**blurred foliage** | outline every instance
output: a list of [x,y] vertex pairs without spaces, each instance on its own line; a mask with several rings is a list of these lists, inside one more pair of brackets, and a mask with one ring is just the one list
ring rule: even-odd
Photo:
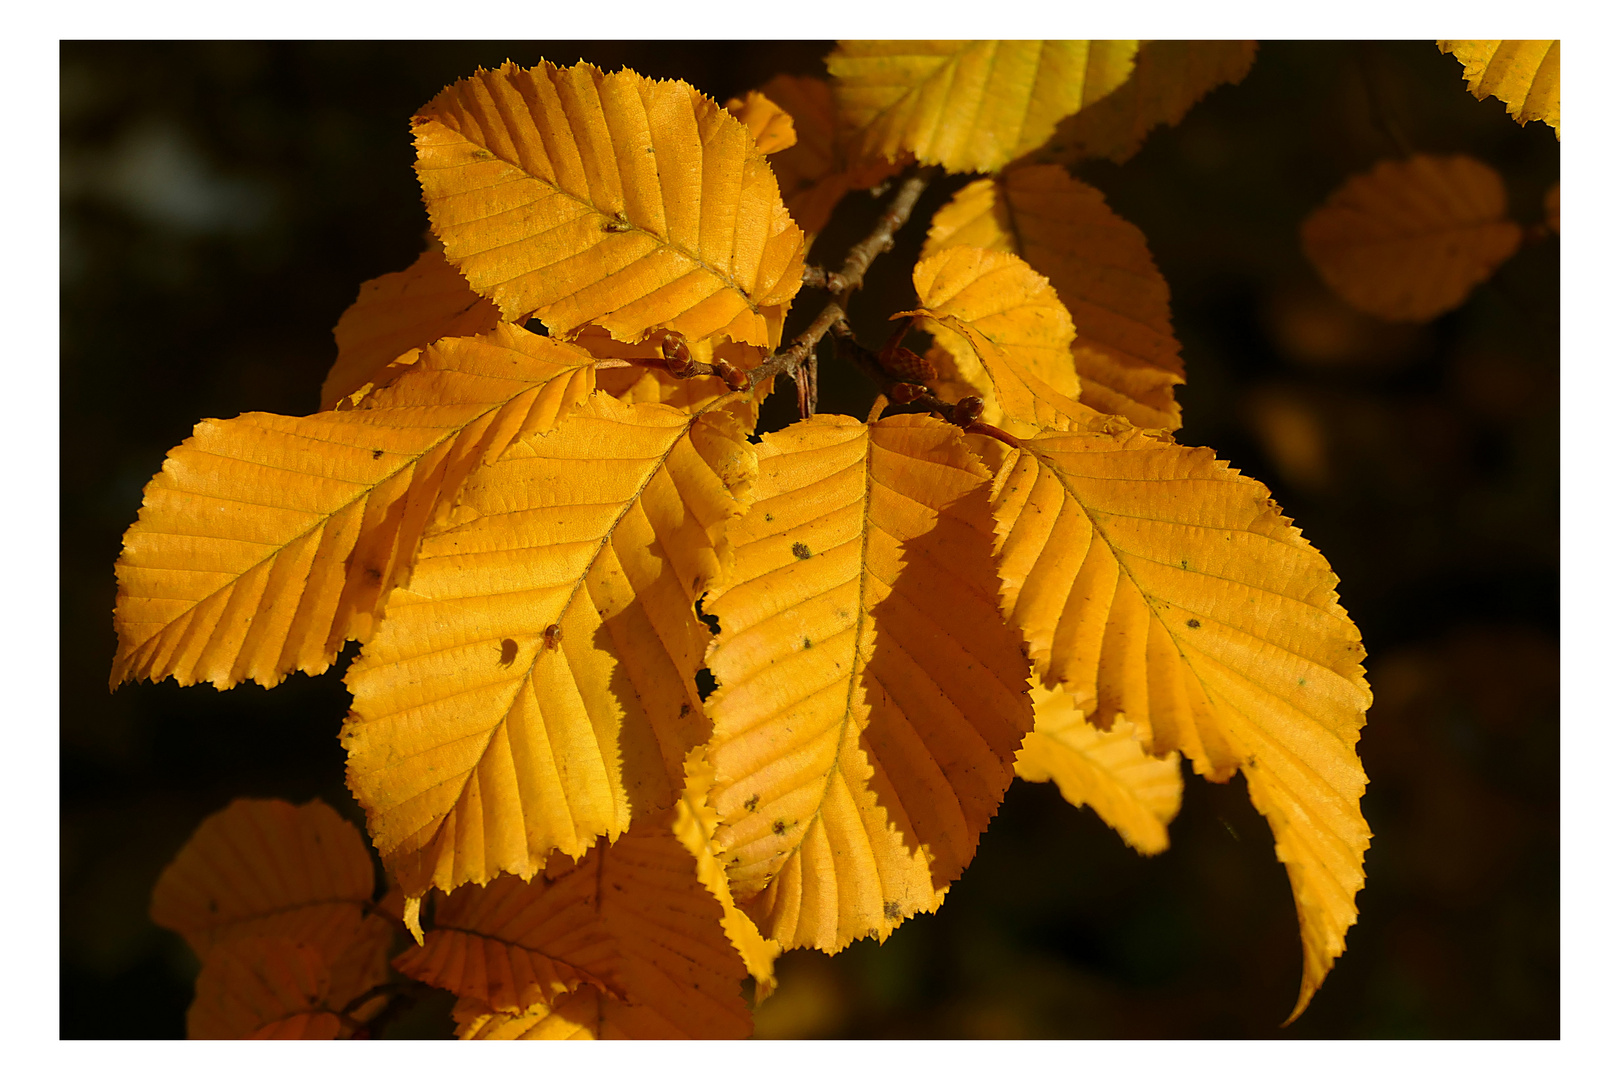
[[[1018,783],[941,912],[835,956],[787,953],[779,992],[758,1013],[762,1037],[1207,1037],[1554,1038],[1558,1036],[1558,239],[1528,245],[1458,310],[1422,327],[1388,325],[1351,311],[1318,281],[1299,250],[1298,225],[1346,176],[1409,150],[1472,153],[1504,174],[1515,219],[1535,223],[1560,167],[1554,134],[1467,95],[1457,62],[1428,42],[1263,43],[1248,79],[1214,93],[1125,164],[1089,163],[1078,171],[1146,236],[1167,279],[1188,369],[1182,442],[1208,446],[1266,484],[1342,577],[1342,601],[1364,631],[1375,702],[1360,746],[1370,782],[1363,808],[1375,834],[1350,947],[1303,1018],[1279,1032],[1298,982],[1299,943],[1285,874],[1239,780],[1218,787],[1191,776],[1169,853],[1143,859],[1050,786]],[[408,116],[446,84],[482,65],[579,60],[689,81],[722,102],[781,73],[818,74],[831,42],[62,43],[62,451],[62,1037],[181,1038],[196,964],[182,942],[146,919],[151,883],[201,819],[237,796],[322,797],[358,822],[335,737],[349,701],[337,671],[266,690],[138,685],[107,695],[115,558],[146,481],[197,420],[253,410],[309,413],[335,351],[330,329],[365,279],[409,265],[427,227],[413,173]],[[909,305],[909,273],[929,217],[963,179],[938,184],[855,303],[856,331],[880,343],[885,314]],[[832,360],[822,365],[822,409],[866,415],[871,389]],[[879,204],[858,192],[812,253],[830,261],[868,228]],[[398,1038],[448,1034],[443,1003],[427,999],[391,1032]],[[766,405],[766,426],[791,419],[790,391]]]

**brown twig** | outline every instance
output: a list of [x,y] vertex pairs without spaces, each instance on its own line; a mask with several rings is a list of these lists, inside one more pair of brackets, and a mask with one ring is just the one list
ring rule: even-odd
[[[893,247],[895,233],[906,223],[933,174],[933,170],[922,170],[913,174],[902,184],[868,236],[850,248],[843,265],[836,274],[823,272],[822,279],[832,297],[807,329],[796,338],[789,347],[768,358],[748,374],[749,389],[784,372],[797,372],[804,367],[816,346],[832,327],[846,317],[845,304],[850,294],[861,286],[865,273],[877,255]],[[809,416],[814,404],[812,389],[800,393],[800,416]]]

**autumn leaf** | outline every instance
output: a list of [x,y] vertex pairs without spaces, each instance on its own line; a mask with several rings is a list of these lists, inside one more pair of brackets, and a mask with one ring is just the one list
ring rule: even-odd
[[355,302],[344,313],[333,330],[339,353],[321,388],[321,411],[333,410],[343,398],[365,388],[399,356],[445,337],[473,336],[493,330],[500,321],[500,313],[490,301],[477,295],[438,250],[427,250],[405,271],[383,275],[364,283]]
[[1120,164],[1133,157],[1154,127],[1178,124],[1193,105],[1222,84],[1240,82],[1252,67],[1257,49],[1255,41],[1154,41],[1141,41],[1130,76],[1116,90],[1058,123],[1053,137],[1033,154],[1040,161],[1073,164],[1088,158],[1106,158]]
[[1179,755],[1173,752],[1160,759],[1146,753],[1129,720],[1118,720],[1106,733],[1091,724],[1067,690],[1049,690],[1033,679],[1034,727],[1026,737],[1015,762],[1018,777],[1032,782],[1055,781],[1065,799],[1077,807],[1089,806],[1133,848],[1145,855],[1157,854],[1169,846],[1167,826],[1179,809],[1182,790]]
[[1391,321],[1424,322],[1461,305],[1475,286],[1485,280],[1518,249],[1523,230],[1507,218],[1506,189],[1497,171],[1468,156],[1416,155],[1403,161],[1382,161],[1370,171],[1351,178],[1305,221],[1300,232],[1304,251],[1325,282],[1354,308]]
[[1047,141],[1059,120],[1110,93],[1128,78],[1138,43],[1129,41],[845,41],[826,59],[839,109],[853,133],[851,156],[859,161],[895,157],[910,150],[920,162],[943,165],[950,172],[993,171]]
[[189,1039],[335,1039],[344,1025],[330,1000],[330,977],[327,963],[316,948],[285,938],[253,937],[227,943],[213,953],[198,976],[197,995],[186,1016]]
[[361,408],[297,418],[261,413],[201,422],[146,487],[138,521],[125,533],[114,622],[119,640],[110,682],[113,689],[126,680],[174,678],[183,686],[206,680],[223,690],[248,678],[271,687],[294,669],[317,675],[331,664],[345,640],[370,638],[383,600],[406,571],[422,531],[439,508],[452,502],[468,474],[518,437],[550,429],[562,411],[592,391],[592,357],[578,349],[505,325],[482,337],[447,339],[430,347],[388,386],[367,396]]
[[318,799],[297,807],[283,801],[238,799],[223,810],[207,818],[163,872],[154,888],[150,912],[153,923],[181,934],[199,957],[204,959],[218,943],[250,936],[280,936],[318,946],[332,957],[355,935],[375,890],[374,871],[366,845],[356,828]]
[[1135,431],[1040,435],[1005,455],[993,484],[1004,614],[1026,637],[1036,672],[1049,686],[1058,682],[1088,705],[1091,720],[1104,728],[1123,718],[1156,755],[1179,749],[1201,775],[1220,781],[1242,768],[1253,804],[1267,817],[1292,884],[1306,953],[1297,1017],[1344,946],[1344,932],[1354,920],[1369,832],[1358,806],[1366,781],[1354,749],[1369,702],[1359,633],[1338,603],[1335,575],[1258,483],[1239,475],[1204,449],[1183,447]]
[[824,414],[763,437],[754,504],[733,529],[735,569],[703,602],[721,625],[708,659],[719,688],[707,701],[716,729],[707,753],[717,775],[710,801],[720,815],[714,841],[740,903],[769,937],[787,947],[812,946],[834,952],[859,936],[885,937],[911,913],[934,910],[968,861],[1010,782],[1014,755],[1030,722],[1025,659],[997,613],[983,472],[954,429],[928,417],[904,416],[867,424]]
[[[597,388],[625,403],[653,402],[666,404],[686,412],[698,412],[732,392],[722,379],[714,376],[683,378],[673,375],[664,364],[660,342],[651,339],[637,344],[614,341],[603,328],[590,324],[573,342],[600,359],[623,359],[631,361],[630,366],[599,368],[596,374]],[[687,343],[691,360],[706,364],[722,360],[744,373],[757,367],[766,356],[763,347],[707,339]],[[748,401],[746,427],[756,426],[758,406],[769,394],[775,380],[763,380]]]
[[1121,415],[1141,427],[1179,428],[1180,408],[1174,398],[1174,387],[1184,382],[1184,369],[1171,325],[1168,286],[1150,254],[1142,232],[1109,209],[1101,193],[1054,165],[1016,166],[997,177],[971,182],[935,214],[922,255],[926,259],[956,244],[1016,254],[1047,279],[1072,318],[1075,330],[1071,351],[1082,403],[1100,412]]
[[880,158],[862,163],[850,162],[846,155],[847,134],[838,115],[830,83],[825,79],[806,76],[777,75],[760,91],[792,114],[797,140],[793,146],[772,153],[770,163],[780,182],[781,194],[793,220],[808,234],[806,243],[824,228],[837,204],[848,191],[871,188],[892,176],[911,160],[908,154],[895,161]]
[[[584,1037],[741,1038],[750,1034],[753,1022],[739,990],[747,969],[724,932],[722,905],[700,879],[693,855],[671,830],[676,810],[642,823],[610,845],[600,842],[566,872],[525,882],[507,875],[485,886],[463,886],[441,902],[425,944],[402,955],[395,964],[403,973],[455,992],[463,999],[462,1016],[471,1033],[526,1016],[536,1024],[557,1013],[552,1028],[576,1019]],[[599,1011],[577,1016],[582,1000]]]
[[1453,55],[1462,63],[1468,89],[1479,101],[1490,95],[1504,102],[1510,115],[1521,125],[1533,120],[1545,121],[1560,139],[1560,42],[1555,40],[1443,40],[1436,43],[1441,51]]
[[456,515],[424,535],[409,586],[393,592],[381,628],[346,674],[355,704],[343,731],[351,788],[366,809],[373,842],[410,898],[503,874],[534,875],[554,847],[577,857],[601,835],[618,836],[641,815],[673,805],[684,783],[684,755],[709,732],[694,682],[710,635],[692,606],[728,558],[724,524],[743,509],[755,464],[737,408],[723,403],[695,415],[657,404],[626,405],[595,393],[550,435],[521,439],[467,483]]
[[789,148],[797,142],[793,119],[790,114],[760,91],[752,90],[743,98],[732,98],[726,102],[725,109],[746,125],[757,147],[762,154],[770,155]]
[[1073,323],[1049,282],[1015,255],[956,245],[918,262],[912,275],[921,307],[900,315],[920,317],[946,354],[939,362],[944,382],[964,385],[985,400],[984,423],[1009,426],[1017,435],[1046,426],[1068,428],[1090,426],[1102,418],[1076,400],[1080,384],[1068,349],[1073,339]]
[[452,84],[415,117],[418,172],[431,220],[449,258],[477,292],[492,299],[509,322],[538,316],[553,334],[568,337],[589,321],[601,324],[618,340],[637,341],[656,326],[672,329],[695,341],[722,333],[741,343],[775,347],[788,304],[801,286],[803,237],[780,200],[775,178],[745,125],[683,81],[654,81],[627,70],[608,75],[585,62],[563,70],[545,62],[529,70],[509,64]]

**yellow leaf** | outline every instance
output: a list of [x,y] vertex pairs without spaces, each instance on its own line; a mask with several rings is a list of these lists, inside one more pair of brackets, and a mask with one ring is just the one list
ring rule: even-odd
[[668,327],[695,341],[721,332],[742,343],[776,347],[788,304],[801,286],[804,238],[780,200],[775,178],[745,126],[683,81],[653,81],[628,70],[606,75],[587,63],[563,70],[545,62],[529,70],[508,64],[450,85],[415,117],[417,168],[432,223],[449,259],[479,293],[493,299],[508,322],[538,316],[553,333],[567,337],[588,322],[598,322],[623,342],[638,340],[654,327]]
[[331,1002],[330,972],[319,950],[283,937],[252,937],[226,943],[211,953],[198,976],[196,996],[186,1016],[189,1039],[335,1039],[344,1025]]
[[553,427],[562,411],[592,391],[592,358],[582,350],[505,325],[484,337],[448,339],[431,346],[390,385],[369,395],[359,409],[297,418],[261,413],[199,423],[146,488],[138,521],[125,533],[114,622],[119,641],[110,683],[174,676],[183,686],[206,680],[223,690],[247,678],[271,687],[294,669],[317,675],[328,668],[346,639],[368,640],[383,601],[405,571],[431,515],[452,501],[470,471],[499,454],[512,439]]
[[1079,401],[1101,413],[1121,415],[1141,427],[1174,429],[1180,426],[1180,409],[1174,398],[1174,387],[1184,382],[1184,369],[1171,325],[1168,286],[1149,252],[1142,232],[1109,209],[1100,193],[1055,165],[1015,166],[998,177],[976,181],[961,189],[934,217],[923,252],[924,259],[957,244],[1016,254],[1048,280],[1075,323],[1072,360],[1080,381]]
[[1551,126],[1560,139],[1560,42],[1555,40],[1443,40],[1436,43],[1441,51],[1455,56],[1462,64],[1469,91],[1481,101],[1489,94],[1504,102],[1510,115],[1522,125],[1532,120],[1542,120]]
[[403,272],[387,274],[362,284],[357,300],[345,311],[334,329],[339,354],[321,389],[321,410],[335,409],[340,400],[372,383],[398,356],[446,337],[471,336],[494,330],[501,317],[493,303],[477,295],[438,250],[428,250]]
[[[611,845],[598,844],[578,863],[549,880],[503,877],[487,886],[466,886],[442,901],[425,947],[407,951],[395,964],[402,972],[460,994],[463,1037],[522,1037],[743,1038],[751,1032],[753,1021],[739,990],[747,971],[723,929],[723,906],[700,880],[693,856],[671,832],[674,811],[638,825]],[[558,970],[571,970],[573,991],[565,993],[554,977]]]
[[993,171],[1047,141],[1059,120],[1104,96],[1126,81],[1138,43],[1131,41],[845,41],[826,59],[839,109],[851,130],[854,159],[893,158],[908,150],[921,162],[943,164],[950,172]]
[[1121,164],[1134,155],[1154,127],[1177,124],[1194,104],[1222,84],[1240,82],[1252,67],[1258,43],[1251,41],[1154,41],[1141,41],[1130,77],[1116,90],[1059,123],[1051,140],[1034,154],[1042,161],[1072,163],[1088,158],[1106,158]]
[[748,127],[760,152],[769,155],[793,146],[797,140],[792,116],[760,91],[752,90],[743,98],[734,98],[727,101],[724,108]]
[[873,187],[899,171],[909,162],[909,155],[895,162],[882,158],[859,164],[848,161],[845,154],[846,135],[834,104],[831,85],[825,79],[806,76],[777,75],[761,91],[793,114],[797,143],[772,155],[770,164],[780,183],[782,196],[794,221],[811,237],[823,230],[837,204],[848,191]]
[[1416,155],[1403,161],[1382,161],[1369,172],[1352,177],[1303,223],[1301,234],[1304,252],[1329,286],[1355,308],[1391,321],[1424,322],[1461,305],[1475,286],[1486,279],[1518,249],[1522,229],[1507,218],[1506,192],[1500,176],[1492,167],[1467,156]]
[[687,783],[673,823],[673,834],[696,859],[698,877],[721,904],[724,912],[723,924],[727,938],[743,959],[748,973],[755,981],[755,1005],[773,994],[777,984],[773,966],[782,949],[778,943],[765,939],[751,919],[736,906],[728,878],[718,858],[714,838],[719,823],[718,814],[707,801],[714,782],[714,770],[699,747],[687,759]]
[[1360,635],[1337,601],[1336,579],[1326,561],[1280,512],[1264,487],[1215,460],[1212,453],[1129,432],[1039,435],[1005,456],[994,486],[1004,613],[1025,634],[1037,674],[1092,704],[1091,718],[1101,727],[1126,719],[1155,754],[1183,751],[1200,774],[1221,781],[1242,767],[1253,803],[1268,818],[1292,884],[1306,952],[1298,1015],[1344,947],[1344,933],[1354,920],[1369,832],[1358,806],[1366,781],[1354,749],[1371,697],[1363,674]]
[[281,936],[315,946],[333,958],[355,937],[376,884],[368,850],[357,829],[319,799],[297,807],[280,800],[239,799],[205,820],[163,872],[153,890],[150,914],[154,923],[181,934],[201,959],[219,943],[249,936]]
[[1048,281],[1016,255],[955,245],[919,261],[912,273],[921,308],[901,315],[924,317],[926,326],[949,355],[950,363],[941,365],[943,382],[970,385],[985,401],[984,422],[1009,427],[1017,435],[1048,426],[1065,428],[1090,426],[1103,418],[1076,400],[1080,387],[1069,347],[1075,334],[1070,316]]
[[1015,764],[1018,777],[1035,782],[1055,780],[1064,798],[1076,807],[1089,806],[1132,847],[1148,856],[1168,848],[1167,826],[1179,809],[1182,790],[1179,753],[1156,759],[1145,752],[1130,721],[1120,720],[1107,733],[1090,724],[1067,690],[1050,690],[1031,680],[1035,715],[1033,730],[1026,737]]
[[720,816],[714,841],[738,899],[767,936],[787,947],[810,946],[834,952],[859,936],[886,936],[911,913],[934,910],[968,861],[1011,780],[1013,757],[1030,723],[1025,660],[996,608],[989,519],[982,489],[985,473],[954,429],[928,417],[898,416],[869,425],[824,414],[763,438],[755,503],[734,528],[735,569],[703,602],[721,625],[708,659],[719,688],[707,701],[716,728],[707,753],[717,773],[710,801]]
[[694,681],[710,635],[692,607],[726,559],[725,523],[742,510],[755,465],[738,407],[723,403],[695,416],[658,404],[625,405],[595,393],[550,435],[521,439],[469,481],[455,515],[423,537],[409,586],[392,593],[381,628],[346,675],[355,705],[341,737],[349,752],[349,783],[367,812],[373,841],[407,896],[539,870],[553,847],[577,857],[600,835],[617,836],[643,814],[672,806],[684,783],[684,755],[709,733]]

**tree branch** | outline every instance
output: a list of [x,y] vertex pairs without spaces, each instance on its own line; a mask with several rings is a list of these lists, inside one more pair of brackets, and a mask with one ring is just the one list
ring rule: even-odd
[[[845,304],[850,294],[861,286],[866,272],[877,255],[892,248],[895,234],[906,223],[935,171],[928,169],[915,172],[900,187],[869,235],[850,249],[838,273],[821,273],[820,279],[831,295],[831,299],[802,334],[786,349],[770,357],[748,373],[749,389],[779,374],[802,369],[816,346],[831,328],[846,317]],[[814,406],[814,392],[808,378],[801,382],[800,415],[812,415]]]

